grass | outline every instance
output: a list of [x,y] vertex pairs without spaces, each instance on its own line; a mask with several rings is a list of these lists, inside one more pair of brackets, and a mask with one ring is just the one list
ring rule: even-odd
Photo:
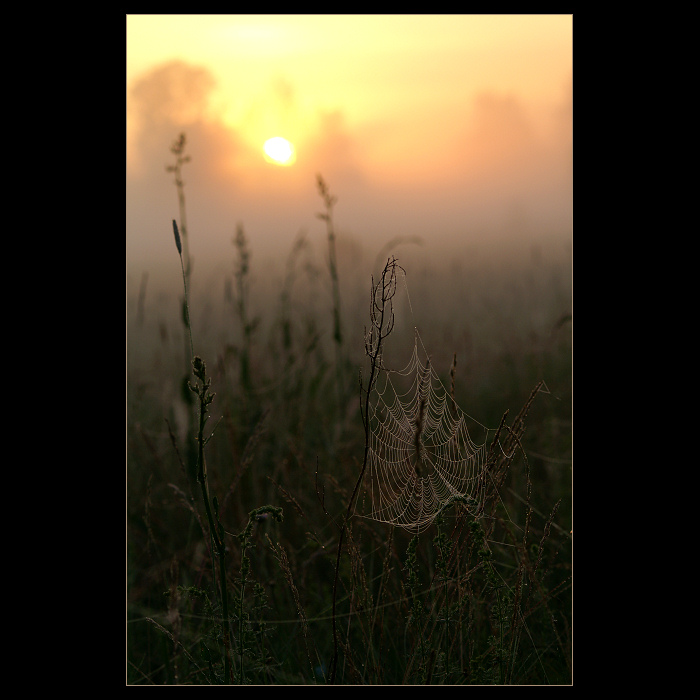
[[[250,274],[255,267],[241,231],[231,255],[233,304],[197,294],[197,275],[183,258],[182,241],[171,252],[182,256],[185,312],[172,312],[183,299],[183,287],[161,300],[142,291],[129,310],[127,398],[127,683],[133,685],[208,684],[571,684],[571,354],[569,266],[565,255],[475,261],[468,269],[424,262],[424,250],[400,252],[411,304],[400,281],[392,298],[395,327],[370,314],[371,270],[354,285],[337,243],[330,209],[336,202],[323,182],[330,265],[301,264],[313,246],[301,238],[291,247],[283,277],[252,293]],[[458,499],[420,536],[351,514],[362,478],[366,440],[363,401],[371,390],[380,349],[385,366],[404,367],[416,322],[435,367],[461,407],[487,425],[501,429],[502,450],[494,453],[483,511],[476,519]],[[201,319],[218,303],[230,316],[226,334]],[[188,397],[180,390],[183,361],[189,368]],[[178,183],[178,200],[184,209],[184,192]]]

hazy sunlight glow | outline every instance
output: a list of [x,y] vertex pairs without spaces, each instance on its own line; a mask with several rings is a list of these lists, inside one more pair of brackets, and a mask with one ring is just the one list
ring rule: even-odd
[[278,165],[288,166],[294,163],[296,156],[294,146],[287,140],[281,137],[275,137],[265,141],[264,148],[265,159],[269,162]]
[[349,264],[359,266],[366,251],[369,263],[389,242],[427,240],[419,259],[468,256],[518,241],[527,255],[531,243],[564,237],[569,246],[573,211],[573,134],[572,15],[560,14],[128,14],[126,65],[126,162],[128,259],[138,286],[141,272],[148,269],[152,286],[156,274],[171,275],[160,249],[171,244],[170,221],[177,216],[178,198],[173,177],[164,170],[174,162],[171,145],[184,132],[191,161],[184,171],[192,246],[199,267],[224,265],[219,246],[230,237],[232,222],[244,223],[256,256],[277,256],[294,246],[294,231],[317,231],[317,174],[321,174],[339,200],[338,221]]

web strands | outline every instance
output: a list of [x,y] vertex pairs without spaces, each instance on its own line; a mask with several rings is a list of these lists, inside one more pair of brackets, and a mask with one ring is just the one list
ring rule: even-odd
[[[400,371],[384,371],[384,381],[375,385],[370,407],[370,439],[365,487],[365,512],[359,515],[416,532],[424,531],[443,509],[457,499],[466,504],[472,513],[477,511],[481,494],[479,486],[484,476],[488,453],[485,427],[464,413],[454,402],[440,381],[427,357],[424,364],[419,359],[418,345],[419,337],[416,330],[413,354],[406,368]],[[407,391],[400,393],[391,378],[391,374],[400,375],[397,381],[410,380]],[[484,433],[484,443],[476,443],[470,435],[468,424]]]

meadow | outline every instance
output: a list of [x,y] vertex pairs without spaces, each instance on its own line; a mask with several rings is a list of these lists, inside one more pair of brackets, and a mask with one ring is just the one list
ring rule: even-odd
[[[126,599],[126,676],[128,685],[291,684],[571,684],[572,680],[572,396],[571,243],[565,236],[472,250],[457,260],[430,250],[429,241],[402,240],[398,231],[372,249],[337,233],[336,193],[318,182],[320,247],[301,235],[272,264],[252,256],[244,221],[221,247],[231,269],[215,278],[188,266],[189,251],[196,251],[196,233],[183,232],[182,217],[161,263],[182,271],[184,285],[150,293],[147,277],[129,279],[127,300]],[[477,504],[458,498],[441,508],[420,532],[364,516],[363,504],[367,409],[376,389],[372,377],[407,365],[417,329],[434,370],[460,409],[486,428],[488,454]],[[390,300],[375,302],[385,271],[395,274]],[[377,307],[386,306],[387,317],[377,325]],[[382,337],[380,359],[372,355]]]

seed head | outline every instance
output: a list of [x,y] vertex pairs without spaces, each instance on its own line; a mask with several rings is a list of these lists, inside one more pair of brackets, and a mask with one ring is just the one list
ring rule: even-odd
[[177,223],[175,219],[173,219],[173,227],[175,240],[178,252],[181,256],[182,252],[182,249],[180,237],[178,228]]
[[195,356],[192,361],[193,367],[193,372],[197,377],[203,381],[205,381],[206,370],[206,366],[204,362],[201,357]]

